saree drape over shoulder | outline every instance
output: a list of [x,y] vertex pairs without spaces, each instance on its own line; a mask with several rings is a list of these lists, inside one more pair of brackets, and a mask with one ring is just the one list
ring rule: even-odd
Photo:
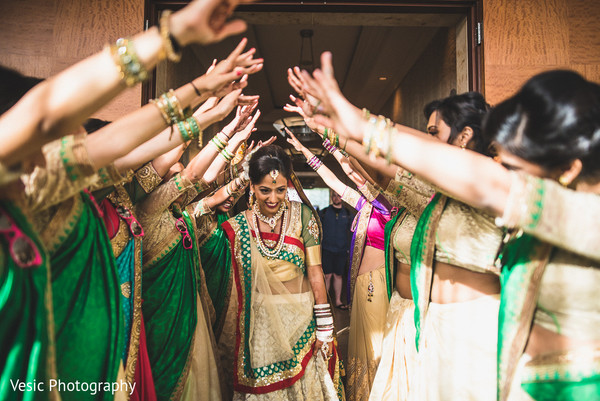
[[[285,233],[283,248],[275,259],[266,258],[256,245],[254,222],[248,222],[244,212],[222,224],[229,239],[232,255],[232,265],[237,293],[238,314],[234,366],[234,399],[278,400],[332,400],[343,399],[343,387],[341,383],[339,359],[336,350],[327,364],[320,354],[314,358],[315,322],[313,315],[314,298],[306,277],[306,260],[314,259],[314,252],[320,253],[318,224],[309,208],[297,202],[290,202],[288,229]],[[267,246],[273,246],[279,239],[279,235],[270,233],[260,233]]]
[[[572,400],[600,400],[600,303],[597,293],[600,281],[600,239],[596,224],[600,216],[600,195],[577,192],[561,187],[557,183],[521,174],[514,174],[505,214],[499,222],[510,228],[518,229],[503,251],[500,259],[502,267],[501,281],[502,285],[498,341],[498,395],[500,400],[518,400],[523,399],[571,401]],[[533,324],[540,326],[554,333],[566,336],[582,345],[572,349],[542,353],[531,358],[523,353]]]
[[[0,237],[0,319],[1,323],[0,328],[0,399],[9,401],[18,400],[58,400],[56,389],[50,392],[47,385],[50,379],[56,379],[54,339],[50,277],[49,257],[41,240],[31,226],[26,217],[12,201],[0,200],[0,213],[5,213],[12,218],[16,226],[33,242],[41,255],[41,265],[32,267],[20,267],[12,258],[8,242],[4,236]],[[46,384],[43,391],[30,392],[14,391],[10,382],[22,381],[29,385],[42,382]]]
[[158,400],[221,400],[219,376],[213,349],[214,344],[205,307],[198,293],[198,287],[203,281],[195,235],[195,223],[187,211],[171,205],[180,197],[179,203],[185,206],[197,195],[192,182],[177,174],[173,179],[159,187],[142,202],[136,206],[137,215],[145,231],[143,261],[143,311],[146,328],[147,346]]
[[[51,256],[51,274],[58,378],[65,382],[116,382],[118,378],[123,348],[123,318],[117,269],[107,234],[94,201],[88,194],[78,192],[83,188],[94,185],[99,187],[116,184],[124,179],[112,166],[102,169],[95,174],[83,144],[83,136],[69,136],[44,146],[43,151],[46,161],[44,167],[37,167],[32,174],[23,177],[24,189],[23,203],[33,212],[33,220]],[[61,394],[63,400],[111,400],[116,396],[110,392],[66,391]]]

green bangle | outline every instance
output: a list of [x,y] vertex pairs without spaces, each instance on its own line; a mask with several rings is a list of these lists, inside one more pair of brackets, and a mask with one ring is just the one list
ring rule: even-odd
[[186,121],[187,122],[191,132],[193,138],[195,139],[199,137],[201,132],[200,128],[195,117],[191,116],[193,117],[189,117]]
[[324,129],[323,137],[323,141],[327,140],[328,138],[328,129],[326,126]]
[[177,125],[178,128],[182,138],[183,142],[187,142],[192,139],[192,137],[185,126],[186,125],[182,122],[178,122]]

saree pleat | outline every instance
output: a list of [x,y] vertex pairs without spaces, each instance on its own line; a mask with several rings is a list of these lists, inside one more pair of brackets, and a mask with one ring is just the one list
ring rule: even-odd
[[[95,214],[95,207],[87,195],[82,194],[74,202],[82,202],[82,208],[74,208],[75,212],[62,222],[68,233],[56,250],[51,254],[52,274],[52,286],[56,335],[57,367],[60,380],[67,382],[116,382],[123,348],[123,318],[116,264],[104,225]],[[62,393],[63,400],[113,400],[114,394],[101,391],[94,395],[89,392],[80,392],[74,391]]]
[[18,227],[34,242],[42,257],[42,263],[39,267],[21,268],[15,263],[10,255],[8,244],[5,240],[0,241],[0,319],[1,323],[0,328],[0,400],[42,400],[57,399],[57,392],[50,393],[45,385],[43,391],[32,391],[28,392],[14,391],[10,383],[20,381],[32,384],[36,382],[46,383],[48,379],[55,378],[55,371],[52,345],[49,339],[49,327],[48,320],[51,316],[51,305],[45,305],[50,296],[48,256],[42,243],[22,212],[10,202],[1,200],[0,207],[12,217]]
[[197,320],[196,276],[194,270],[194,259],[192,250],[185,249],[179,236],[177,245],[157,262],[144,268],[143,277],[143,296],[144,302],[142,307],[146,329],[147,348],[156,388],[157,400],[169,400],[177,393],[181,394],[188,373],[190,356]]

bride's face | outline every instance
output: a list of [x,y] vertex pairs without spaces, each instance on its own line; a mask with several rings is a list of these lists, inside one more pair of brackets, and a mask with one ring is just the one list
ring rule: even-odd
[[269,174],[265,175],[259,183],[250,185],[256,197],[256,201],[261,212],[265,217],[270,217],[276,214],[286,197],[287,187],[287,179],[280,173],[278,173],[275,179]]

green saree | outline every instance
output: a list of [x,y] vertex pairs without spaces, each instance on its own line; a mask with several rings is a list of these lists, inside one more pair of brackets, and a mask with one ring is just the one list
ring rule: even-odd
[[[0,399],[9,401],[16,400],[42,400],[55,399],[57,391],[48,392],[48,380],[56,377],[53,350],[49,321],[51,321],[51,303],[49,283],[49,259],[41,241],[19,208],[8,201],[0,200],[0,207],[12,218],[19,229],[33,241],[42,256],[42,264],[38,267],[21,268],[15,263],[10,254],[7,241],[0,241],[0,320],[2,324],[0,328]],[[12,384],[19,380],[31,386],[42,383],[44,391],[15,391]]]
[[197,294],[196,268],[198,261],[193,223],[189,217],[188,212],[184,211],[182,215],[192,240],[193,248],[185,250],[181,235],[174,236],[168,250],[143,268],[142,285],[144,302],[142,307],[147,336],[147,347],[155,383],[158,400],[180,399],[189,372],[192,349],[197,321]]
[[216,337],[218,338],[224,323],[224,316],[229,302],[232,283],[231,264],[231,256],[227,237],[221,226],[221,224],[230,218],[226,213],[216,212],[216,226],[203,242],[199,244],[201,263],[204,273],[206,281],[206,285],[215,310],[216,318],[213,328]]
[[[119,282],[115,260],[103,221],[96,215],[97,209],[87,194],[82,193],[61,204],[44,233],[51,256],[52,274],[52,285],[56,338],[57,368],[62,382],[116,382],[123,348],[123,314],[120,302]],[[101,391],[94,395],[88,391],[62,391],[62,400],[113,400],[114,394]]]

